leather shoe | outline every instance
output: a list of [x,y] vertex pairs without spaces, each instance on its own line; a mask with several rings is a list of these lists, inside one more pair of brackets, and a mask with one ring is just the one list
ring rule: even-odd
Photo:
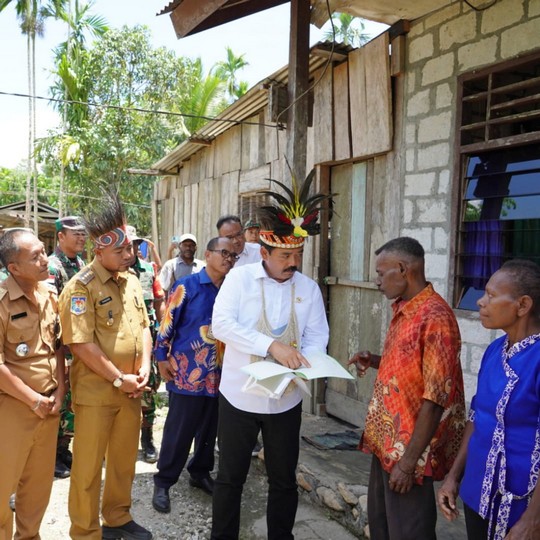
[[151,532],[136,523],[136,522],[132,520],[122,526],[116,527],[102,526],[102,536],[103,540],[116,540],[120,539],[127,540],[152,540],[153,536]]
[[206,476],[208,477],[198,478],[190,477],[189,484],[194,487],[201,489],[207,493],[213,495],[214,481],[210,476]]
[[56,464],[55,462],[55,464],[54,477],[59,478],[68,478],[70,475],[70,470],[67,466],[57,454]]
[[154,486],[154,491],[152,500],[152,504],[153,508],[159,512],[164,513],[169,513],[171,509],[170,503],[169,490],[165,488]]

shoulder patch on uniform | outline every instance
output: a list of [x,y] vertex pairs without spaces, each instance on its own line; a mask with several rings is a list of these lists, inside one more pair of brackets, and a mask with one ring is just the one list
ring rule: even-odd
[[76,296],[71,296],[71,304],[70,311],[75,315],[81,315],[86,313],[87,296],[82,295],[78,295]]
[[86,285],[95,278],[95,274],[94,273],[91,269],[87,268],[81,270],[79,274],[77,276],[77,280],[81,282]]

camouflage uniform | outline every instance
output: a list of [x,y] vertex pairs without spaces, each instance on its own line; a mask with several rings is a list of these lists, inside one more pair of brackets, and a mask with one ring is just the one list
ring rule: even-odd
[[[139,278],[143,292],[143,296],[150,322],[150,327],[154,341],[157,331],[158,323],[154,304],[155,300],[163,299],[165,295],[152,264],[141,259],[137,258],[132,268]],[[155,361],[153,359],[148,385],[152,389],[142,395],[142,428],[152,428],[155,420],[155,415],[156,403],[155,396],[161,381]]]
[[[83,268],[85,264],[82,258],[77,255],[74,260],[69,258],[57,247],[53,255],[49,256],[48,261],[49,278],[47,282],[54,285],[59,295],[69,280]],[[60,423],[58,437],[58,445],[59,449],[67,449],[74,432],[74,415],[72,411],[71,400],[71,391],[68,387],[62,406],[60,413]],[[66,365],[70,365],[72,358],[69,348],[65,347],[65,353]]]

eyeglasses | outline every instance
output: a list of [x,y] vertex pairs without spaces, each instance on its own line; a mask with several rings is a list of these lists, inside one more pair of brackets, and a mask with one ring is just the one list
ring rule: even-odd
[[244,231],[242,229],[241,231],[235,234],[225,236],[225,238],[229,239],[230,240],[234,240],[238,238],[240,238],[244,235]]
[[235,261],[237,261],[240,257],[237,253],[231,252],[225,249],[220,249],[222,250],[208,250],[210,251],[220,253],[221,255],[224,259],[231,258]]

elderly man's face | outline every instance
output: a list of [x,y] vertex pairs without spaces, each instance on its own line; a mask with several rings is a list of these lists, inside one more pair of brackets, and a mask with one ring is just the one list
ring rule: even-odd
[[408,282],[405,276],[405,269],[401,260],[397,253],[391,253],[382,252],[376,258],[376,274],[375,283],[380,291],[385,295],[387,299],[391,300],[403,295],[408,288]]
[[294,273],[302,268],[303,247],[297,248],[273,248],[270,252],[263,246],[261,253],[264,263],[265,270],[270,277],[279,282],[283,282],[293,277]]
[[234,247],[234,251],[238,254],[243,253],[246,241],[242,227],[239,223],[235,222],[225,222],[221,227],[218,232],[220,237],[225,237],[232,241]]
[[48,258],[45,251],[44,245],[33,233],[27,232],[23,232],[16,236],[15,241],[18,247],[18,251],[12,261],[8,265],[8,269],[16,278],[20,278],[29,281],[42,281],[48,278]]

